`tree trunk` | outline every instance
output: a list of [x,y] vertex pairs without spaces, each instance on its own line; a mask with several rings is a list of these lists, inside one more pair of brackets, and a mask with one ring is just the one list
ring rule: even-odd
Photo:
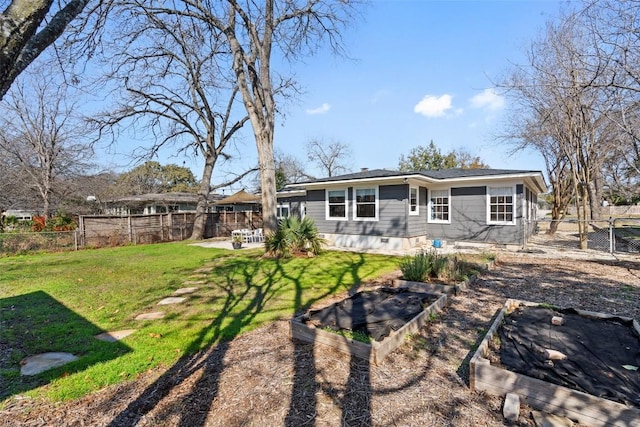
[[277,229],[277,205],[275,179],[275,164],[273,150],[273,145],[272,141],[260,141],[256,140],[260,165],[260,174],[262,205],[263,227],[265,233],[268,234],[275,232]]
[[198,192],[198,203],[197,201],[193,230],[189,240],[203,240],[206,223],[207,215],[207,204],[210,191],[210,183],[215,163],[215,158],[211,155],[205,155],[205,163],[201,183]]

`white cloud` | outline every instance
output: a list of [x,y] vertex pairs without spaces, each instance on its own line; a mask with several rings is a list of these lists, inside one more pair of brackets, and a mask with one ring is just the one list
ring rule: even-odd
[[504,97],[496,93],[493,88],[488,88],[490,89],[486,89],[481,93],[476,95],[470,99],[472,107],[477,108],[486,108],[492,111],[500,110],[504,105]]
[[[453,108],[452,103],[452,96],[445,94],[438,97],[437,96],[427,95],[414,107],[414,112],[418,113],[426,117],[440,117],[445,116],[447,112]],[[461,110],[457,110],[456,113],[461,113]]]
[[307,109],[306,112],[307,114],[314,115],[319,114],[323,114],[329,111],[331,107],[328,103],[323,103],[321,106],[314,109]]

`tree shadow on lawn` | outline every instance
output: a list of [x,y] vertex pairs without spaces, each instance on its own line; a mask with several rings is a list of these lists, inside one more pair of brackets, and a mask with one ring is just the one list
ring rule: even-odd
[[[14,395],[49,383],[62,375],[80,372],[95,364],[105,362],[119,357],[131,351],[129,347],[121,342],[106,342],[95,339],[95,335],[106,332],[62,304],[45,292],[37,291],[31,293],[0,299],[0,401]],[[24,376],[20,374],[20,361],[25,357],[48,352],[67,352],[79,357],[78,360],[33,376]]]
[[[291,306],[294,312],[303,311],[319,300],[341,289],[343,276],[350,275],[357,284],[360,280],[358,271],[365,261],[361,255],[357,262],[350,262],[329,288],[316,297],[305,299],[301,278],[312,264],[312,258],[292,275],[291,270],[283,267],[290,260],[275,260],[273,264],[263,263],[258,259],[237,259],[215,268],[208,274],[219,279],[215,285],[222,291],[223,306],[207,326],[200,331],[185,351],[185,355],[149,386],[132,402],[111,421],[110,427],[135,425],[177,387],[199,371],[199,376],[186,395],[180,395],[181,402],[170,409],[179,420],[179,425],[193,427],[205,425],[210,408],[218,395],[221,376],[225,369],[225,358],[232,340],[241,332],[242,328],[252,323],[272,299],[277,298],[287,283],[293,283],[295,293]],[[315,414],[315,379],[313,363],[308,363],[308,350],[295,346],[295,369],[291,408],[303,408],[304,413]],[[259,283],[253,282],[256,276],[263,276]],[[312,393],[299,393],[301,389],[310,390]],[[172,415],[164,412],[163,416]]]

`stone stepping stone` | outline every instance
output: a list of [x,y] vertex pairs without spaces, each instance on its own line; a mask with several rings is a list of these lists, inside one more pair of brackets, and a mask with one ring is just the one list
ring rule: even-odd
[[146,313],[136,316],[135,320],[155,320],[164,318],[165,314],[164,312],[153,312],[149,313]]
[[213,271],[214,267],[204,267],[194,270],[195,273],[210,273]]
[[198,287],[189,287],[185,288],[182,288],[178,289],[173,292],[173,295],[180,295],[189,294],[193,293],[199,289]]
[[184,285],[199,285],[206,284],[207,282],[207,280],[188,280],[183,282]]
[[115,342],[120,340],[130,335],[136,331],[135,329],[127,329],[129,330],[124,330],[108,332],[105,332],[94,336],[96,339],[107,342]]
[[30,376],[35,375],[50,369],[61,366],[79,359],[78,357],[70,353],[60,352],[49,352],[31,356],[25,358],[20,362],[21,366],[21,375]]
[[158,305],[165,305],[178,304],[183,302],[188,298],[184,297],[167,297],[158,302]]

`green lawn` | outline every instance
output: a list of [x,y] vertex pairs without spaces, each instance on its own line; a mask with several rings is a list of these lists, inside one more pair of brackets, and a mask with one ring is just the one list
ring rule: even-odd
[[[399,260],[395,257],[341,252],[327,252],[315,258],[263,259],[261,250],[230,251],[192,246],[182,242],[0,258],[0,402],[17,393],[45,396],[57,400],[76,398],[107,385],[135,378],[137,374],[161,365],[170,366],[180,358],[222,340],[231,340],[237,335],[279,318],[288,318],[318,300],[397,269]],[[33,377],[20,376],[19,363],[24,357],[48,351],[66,351],[81,357],[78,361]],[[179,287],[200,287],[185,303],[160,307],[157,302],[170,295]],[[137,328],[135,333],[119,342],[107,343],[92,338],[99,332]],[[135,316],[153,311],[166,311],[165,319],[151,321],[136,321]]]

